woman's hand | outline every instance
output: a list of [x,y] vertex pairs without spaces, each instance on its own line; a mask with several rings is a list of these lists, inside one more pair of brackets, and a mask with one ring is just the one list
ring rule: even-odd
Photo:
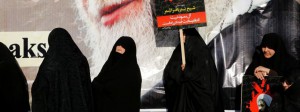
[[269,74],[270,70],[271,69],[261,66],[257,66],[259,67],[256,67],[254,71],[255,73],[258,72],[264,72],[265,73],[264,76],[267,76]]
[[185,64],[181,64],[181,69],[183,72],[185,68]]
[[264,78],[264,76],[268,76],[268,75],[270,71],[270,69],[262,66],[259,66],[255,68],[254,73],[254,74],[258,79],[263,80]]
[[255,72],[254,74],[258,79],[263,80],[265,78],[263,77],[267,75],[264,75],[267,73],[263,72]]

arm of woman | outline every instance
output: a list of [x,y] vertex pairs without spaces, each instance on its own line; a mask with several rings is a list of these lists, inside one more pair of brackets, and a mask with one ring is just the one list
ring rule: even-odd
[[277,76],[278,74],[276,71],[266,67],[262,66],[258,66],[258,68],[257,66],[254,72],[256,73],[259,72],[263,72],[263,75],[266,76]]

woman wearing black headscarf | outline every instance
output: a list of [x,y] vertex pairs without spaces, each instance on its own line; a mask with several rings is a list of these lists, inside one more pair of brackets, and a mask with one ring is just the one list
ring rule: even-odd
[[[286,77],[291,74],[291,71],[293,71],[299,68],[299,64],[296,59],[295,59],[287,53],[286,48],[283,43],[280,36],[278,34],[274,33],[270,33],[264,35],[260,46],[256,47],[255,53],[254,53],[251,64],[249,66],[246,71],[245,75],[252,75],[257,77],[258,79],[263,80],[265,76],[281,76]],[[269,110],[271,112],[281,112],[282,108],[284,108],[282,103],[283,101],[283,91],[282,87],[274,86],[273,86],[271,90],[273,100],[272,101]]]
[[264,35],[260,46],[257,47],[252,59],[251,63],[247,69],[245,75],[253,75],[257,77],[259,79],[264,79],[264,76],[283,76],[291,73],[289,72],[294,70],[292,69],[296,69],[299,67],[299,63],[293,57],[288,54],[282,41],[278,34],[273,33],[269,33],[269,34]]
[[69,33],[64,29],[60,28],[56,28],[50,32],[48,40],[49,44],[49,48],[45,57],[40,67],[36,78],[33,84],[32,89],[32,112],[93,112],[93,106],[91,86],[91,82],[88,62],[84,55],[81,52],[72,39]]
[[4,44],[0,42],[0,99],[1,103],[0,108],[1,110],[5,110],[11,112],[27,112],[30,110],[29,101],[28,87],[26,79],[22,71],[13,55],[9,50]]
[[119,38],[113,47],[108,59],[104,65],[101,71],[97,77],[93,80],[92,85],[95,104],[95,108],[96,112],[139,112],[140,104],[141,79],[141,75],[139,67],[137,63],[136,52],[136,46],[134,41],[132,38],[123,36],[124,37]]
[[289,74],[285,75],[282,79],[282,88],[283,90],[279,96],[278,94],[275,98],[273,95],[273,99],[269,109],[270,109],[269,112],[299,112],[300,110],[300,70],[298,69],[299,70],[294,70]]
[[283,87],[285,91],[284,92],[284,101],[283,108],[282,112],[300,112],[300,71],[299,69],[297,70],[292,71],[290,75],[286,77],[283,83]]
[[163,81],[165,89],[166,97],[167,108],[168,112],[223,112],[222,100],[220,95],[221,89],[220,83],[217,71],[212,57],[210,51],[199,34],[196,29],[192,28],[193,29],[184,29],[183,32],[185,36],[186,66],[182,69],[181,62],[181,56],[180,45],[177,46],[173,53],[171,58],[168,63],[164,71],[163,77]]

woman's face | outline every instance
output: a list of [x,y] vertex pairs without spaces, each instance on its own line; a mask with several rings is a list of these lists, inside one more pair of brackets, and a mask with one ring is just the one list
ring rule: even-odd
[[282,85],[284,89],[285,90],[286,90],[293,84],[288,84],[285,80],[282,84]]
[[274,56],[275,52],[276,51],[272,49],[267,47],[263,47],[262,50],[264,54],[264,57],[267,58],[272,58],[270,57]]
[[116,52],[121,53],[119,54],[124,54],[125,52],[125,48],[124,48],[120,45],[119,44],[116,48]]

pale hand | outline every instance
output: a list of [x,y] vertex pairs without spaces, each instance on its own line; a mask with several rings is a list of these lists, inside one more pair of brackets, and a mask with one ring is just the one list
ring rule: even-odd
[[181,70],[184,71],[185,67],[185,64],[182,64],[181,66]]

